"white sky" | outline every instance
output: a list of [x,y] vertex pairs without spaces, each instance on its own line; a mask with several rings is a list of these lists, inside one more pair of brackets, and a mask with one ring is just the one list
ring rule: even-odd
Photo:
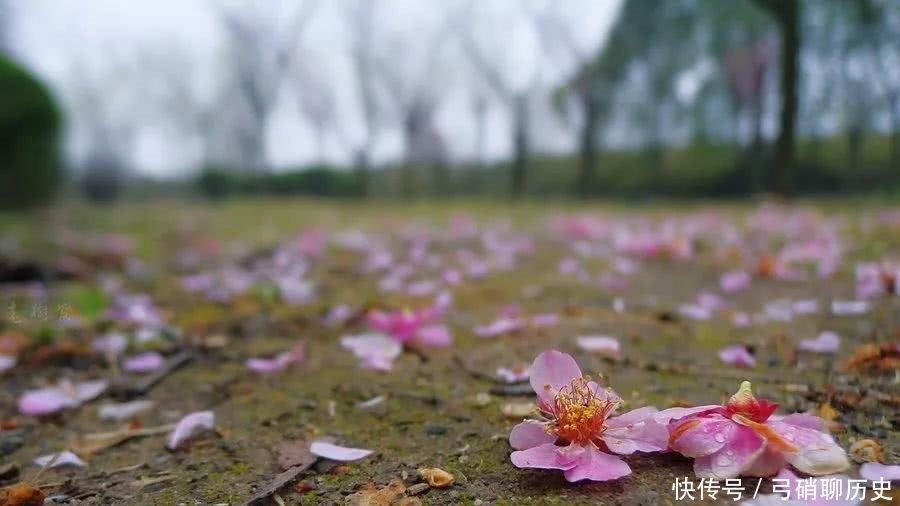
[[[79,123],[86,120],[76,94],[79,80],[102,83],[103,99],[117,104],[118,114],[133,115],[139,132],[133,152],[137,171],[146,173],[177,174],[192,163],[196,154],[191,141],[174,137],[171,133],[143,117],[134,94],[142,86],[140,81],[119,72],[116,62],[132,61],[147,48],[174,48],[185,60],[200,89],[208,89],[211,96],[218,58],[223,56],[223,39],[211,3],[218,0],[14,0],[15,13],[14,44],[21,58],[52,85],[69,111],[72,125],[70,144],[76,157],[79,152]],[[358,104],[347,49],[350,37],[343,15],[344,0],[319,0],[319,6],[301,38],[304,71],[312,72],[335,93],[337,128],[327,136],[327,159],[347,164],[351,147],[362,139]],[[551,88],[572,72],[574,61],[568,58],[548,59],[526,19],[520,15],[522,0],[475,0],[470,26],[484,52],[495,61],[512,87],[523,87],[539,67],[542,87]],[[396,66],[406,76],[423,73],[425,41],[453,2],[449,0],[380,0],[373,36],[381,44],[388,40],[397,45]],[[474,155],[474,130],[470,90],[478,83],[453,37],[448,45],[444,64],[434,78],[445,88],[436,124],[456,160]],[[275,166],[311,162],[318,154],[313,132],[299,112],[296,101],[282,95],[269,125],[267,155]],[[617,14],[621,0],[555,0],[556,9],[583,51],[593,51],[601,44]],[[488,120],[487,149],[489,158],[505,157],[510,151],[509,126],[504,107],[494,99]],[[573,144],[572,133],[547,117],[535,130],[535,146],[545,151],[569,151]],[[375,155],[380,161],[399,157],[403,148],[397,122],[386,126]],[[246,0],[245,5],[265,5],[277,9],[280,0]]]

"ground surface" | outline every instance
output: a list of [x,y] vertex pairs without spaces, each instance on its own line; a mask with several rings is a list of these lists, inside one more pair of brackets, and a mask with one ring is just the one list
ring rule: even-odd
[[[854,267],[856,260],[881,260],[900,245],[900,225],[874,208],[774,209],[765,231],[746,224],[755,207],[672,211],[662,210],[585,209],[599,224],[548,225],[554,210],[535,206],[508,209],[498,206],[339,207],[329,204],[266,202],[210,206],[175,204],[134,205],[106,210],[64,209],[24,221],[5,219],[7,255],[46,263],[66,253],[81,260],[68,266],[80,279],[52,284],[45,300],[25,285],[4,284],[3,336],[24,336],[17,365],[0,378],[1,464],[15,463],[22,471],[0,477],[0,486],[25,480],[70,504],[141,505],[241,504],[279,473],[278,450],[285,441],[331,437],[337,444],[374,450],[373,456],[334,468],[323,463],[300,476],[313,491],[297,492],[292,483],[278,493],[286,504],[344,504],[345,497],[371,481],[380,487],[399,476],[414,484],[418,467],[438,467],[454,473],[457,484],[419,496],[427,505],[675,504],[674,480],[693,476],[690,460],[674,455],[628,456],[633,475],[610,483],[567,483],[559,471],[521,470],[510,465],[507,435],[522,415],[503,415],[504,405],[534,400],[527,390],[520,396],[482,395],[505,385],[493,378],[496,368],[528,365],[540,351],[553,348],[573,354],[585,372],[600,372],[631,407],[721,403],[746,379],[753,381],[756,394],[779,402],[784,413],[832,408],[835,435],[846,449],[857,439],[871,438],[881,445],[888,463],[900,459],[900,386],[895,372],[843,369],[859,345],[898,342],[898,298],[875,296],[868,311],[858,315],[833,315],[831,300],[855,300]],[[103,322],[102,309],[111,299],[100,287],[121,280],[121,292],[149,294],[174,336],[141,345],[170,356],[187,349],[193,358],[139,398],[154,400],[155,408],[133,417],[144,428],[174,423],[190,411],[213,410],[217,431],[200,434],[175,452],[165,449],[167,433],[136,438],[84,457],[88,466],[47,469],[38,478],[32,458],[65,449],[75,436],[115,430],[123,424],[99,420],[96,407],[110,401],[107,395],[47,418],[18,414],[16,401],[23,392],[67,378],[77,381],[115,376],[108,360],[90,350],[92,339],[111,331],[135,329],[125,321]],[[314,299],[288,305],[270,288],[252,287],[222,302],[180,288],[183,275],[272,259],[271,247],[296,244],[297,232],[314,228],[327,233],[323,253],[310,259],[305,277],[315,285]],[[452,330],[453,346],[403,353],[388,372],[361,369],[354,355],[339,345],[341,335],[365,332],[364,310],[427,307],[445,287],[454,297],[440,321]],[[758,251],[777,252],[786,245],[785,232],[800,237],[832,236],[844,248],[834,276],[791,282],[757,276]],[[666,219],[678,224],[671,245],[687,239],[696,249],[689,259],[649,258],[615,250],[609,226],[649,227],[651,237],[664,237]],[[486,338],[475,335],[472,328],[492,322],[507,305],[519,306],[519,318],[553,312],[559,323]],[[362,273],[367,254],[338,244],[341,231],[358,230],[395,255],[384,271]],[[302,340],[307,359],[279,373],[263,375],[248,370],[244,360],[288,350]],[[127,266],[101,246],[71,242],[98,232],[124,234],[135,240]],[[576,336],[609,335],[620,340],[621,354],[616,360],[579,350]],[[678,311],[704,291],[718,293],[727,306],[698,321]],[[796,352],[797,342],[834,330],[842,338],[836,355]],[[753,349],[758,365],[747,370],[720,362],[717,349],[739,343]],[[818,300],[817,311],[774,322],[772,301]],[[733,294],[721,293],[719,275],[743,267],[755,276],[748,288]],[[412,272],[395,292],[378,286],[395,266],[410,263]],[[409,243],[430,238],[426,251],[440,260],[411,264]],[[558,272],[559,261],[576,257],[589,279]],[[71,311],[85,322],[79,327],[60,327],[53,311]],[[325,316],[337,305],[346,304],[356,318],[328,323]],[[441,270],[456,267],[464,279],[457,285],[443,287]],[[433,279],[436,289],[410,296],[408,284]],[[634,259],[637,269],[628,275],[615,270],[614,258]],[[730,321],[735,311],[746,311],[754,323],[740,328]],[[485,276],[467,280],[467,270],[483,260],[488,266]],[[469,215],[480,227],[472,238],[466,237],[468,222],[452,214]],[[52,241],[67,230],[76,238],[62,246]],[[500,245],[485,246],[483,232],[495,234]],[[358,404],[379,397],[370,408]],[[625,311],[613,309],[619,297]]]

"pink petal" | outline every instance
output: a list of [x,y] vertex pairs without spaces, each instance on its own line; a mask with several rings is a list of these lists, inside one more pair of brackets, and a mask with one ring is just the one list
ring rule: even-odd
[[738,345],[733,345],[720,349],[718,353],[720,360],[729,365],[735,365],[745,367],[755,367],[756,361],[754,357],[744,346]]
[[182,443],[191,437],[196,433],[203,430],[214,430],[214,415],[213,411],[201,411],[189,414],[182,418],[177,424],[171,435],[167,445],[168,450],[174,450],[179,447]]
[[353,352],[360,361],[363,368],[385,371],[391,370],[393,361],[402,353],[403,345],[395,340],[383,334],[377,333],[367,333],[358,335],[343,336],[340,341],[342,347]]
[[496,374],[499,378],[508,383],[514,383],[525,380],[529,378],[529,372],[527,368],[523,367],[508,368],[504,367],[497,367]]
[[104,392],[108,388],[109,384],[107,380],[94,380],[73,384],[72,386],[74,389],[74,394],[81,403],[86,402],[95,398]]
[[65,451],[58,454],[59,456],[54,460],[55,454],[46,455],[38,457],[33,460],[33,463],[38,466],[43,467],[52,461],[54,462],[48,467],[52,468],[70,465],[72,466],[85,467],[87,464],[75,454],[69,451]]
[[281,372],[288,364],[277,358],[250,358],[245,362],[245,366],[252,371],[263,374],[268,373]]
[[900,465],[887,465],[875,462],[877,463],[863,463],[859,470],[861,476],[865,479],[874,481],[881,480],[892,482],[896,481],[900,481]]
[[533,316],[531,320],[531,324],[536,327],[543,327],[554,326],[558,324],[560,319],[559,315],[552,313],[546,313]]
[[4,355],[0,355],[0,373],[2,373],[13,368],[17,363],[17,358]]
[[794,454],[786,454],[785,458],[794,468],[808,475],[819,476],[841,472],[849,468],[850,463],[844,450],[830,435],[824,432],[799,425],[794,425],[783,420],[770,420],[765,424],[781,437],[798,447],[799,451]]
[[549,350],[541,353],[535,360],[529,370],[530,378],[530,383],[542,404],[552,406],[555,393],[565,386],[570,384],[573,379],[582,377],[582,373],[574,358],[567,354],[556,350]]
[[[671,448],[687,457],[697,458],[711,455],[719,451],[734,437],[740,426],[729,419],[717,415],[707,417],[687,418],[674,423],[668,428],[671,435],[678,434],[678,437],[671,441]],[[685,430],[681,427],[690,426],[691,428]]]
[[829,331],[821,332],[816,339],[807,339],[799,341],[797,348],[801,350],[825,354],[837,352],[840,344],[840,338],[836,333]]
[[710,411],[717,411],[722,409],[722,407],[718,405],[704,405],[689,408],[679,407],[669,408],[658,412],[653,416],[661,423],[668,423],[674,420],[679,420],[691,416]]
[[579,458],[585,450],[584,448],[576,445],[571,445],[564,447],[559,447],[552,443],[548,443],[521,450],[512,452],[510,456],[512,464],[520,468],[558,469],[565,470],[570,469],[576,465]]
[[765,451],[765,441],[750,428],[741,425],[733,424],[735,428],[727,437],[727,444],[715,453],[696,458],[694,464],[694,470],[697,477],[702,478],[726,479],[737,478],[754,464],[756,460]]
[[154,371],[165,365],[165,359],[159,352],[145,352],[129,357],[123,360],[122,365],[122,370],[129,372],[145,373]]
[[128,402],[116,404],[106,404],[99,407],[98,414],[99,418],[105,420],[122,421],[132,419],[136,414],[154,407],[154,402],[147,400],[137,400]]
[[600,451],[592,447],[588,447],[581,455],[577,461],[575,466],[564,471],[565,478],[570,482],[575,482],[583,480],[602,481],[607,481],[623,477],[631,473],[630,467],[622,460],[618,457]]
[[577,346],[585,351],[610,356],[618,356],[620,352],[620,344],[618,340],[614,338],[606,336],[581,336],[576,338]]
[[415,337],[415,342],[420,345],[431,347],[444,347],[449,346],[452,342],[452,337],[446,326],[442,325],[429,325],[431,326],[422,327],[417,333]]
[[373,453],[373,450],[344,447],[321,441],[316,441],[311,443],[310,448],[310,452],[317,456],[337,461],[353,461],[361,459]]
[[608,427],[602,438],[612,452],[621,455],[633,453],[637,451],[644,452],[652,452],[663,451],[668,448],[669,433],[666,425],[658,422],[654,416],[658,411],[652,407],[643,407],[626,413],[620,416],[608,419],[607,423]]
[[534,420],[526,420],[514,427],[510,433],[509,440],[511,447],[516,450],[523,450],[554,442],[556,437],[545,430],[546,425]]
[[720,286],[722,290],[727,293],[733,293],[745,289],[749,286],[751,279],[750,275],[746,272],[742,271],[738,271],[734,272],[730,272],[723,274],[720,278]]
[[712,316],[712,311],[709,309],[696,304],[683,304],[678,308],[678,313],[687,318],[695,320],[709,320]]
[[76,407],[81,403],[68,392],[64,391],[57,387],[53,387],[43,389],[28,391],[23,394],[18,401],[18,409],[23,414],[33,416],[40,416],[50,414],[63,409],[68,408]]
[[742,473],[744,476],[757,477],[770,477],[786,469],[787,463],[784,457],[784,454],[767,446],[761,455],[755,460],[753,464]]
[[817,431],[825,431],[827,426],[824,420],[820,417],[803,413],[797,413],[784,416],[774,415],[770,417],[768,421],[769,423],[780,422],[790,425],[807,428]]

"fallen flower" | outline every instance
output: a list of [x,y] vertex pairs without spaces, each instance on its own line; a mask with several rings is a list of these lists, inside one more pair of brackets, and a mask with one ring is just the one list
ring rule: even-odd
[[576,338],[577,346],[583,350],[588,352],[601,354],[601,355],[617,357],[620,352],[620,344],[618,340],[614,338],[606,336],[581,336]]
[[720,277],[720,288],[727,293],[734,293],[745,289],[750,285],[751,279],[750,274],[744,271],[735,271],[733,272],[727,272]]
[[520,330],[524,327],[524,321],[517,318],[501,317],[487,325],[478,325],[473,328],[473,332],[476,336],[486,338],[495,337]]
[[203,430],[212,430],[214,427],[214,415],[213,411],[201,411],[189,414],[184,417],[178,422],[170,436],[167,446],[168,450],[175,450],[185,441],[191,437],[196,433]]
[[833,300],[831,307],[832,313],[839,316],[859,315],[867,313],[869,311],[871,304],[866,300],[847,301]]
[[74,408],[98,396],[108,388],[108,382],[104,380],[89,381],[81,383],[72,383],[67,380],[62,380],[58,386],[28,391],[19,398],[18,407],[20,412],[27,415],[38,416],[50,414],[66,408]]
[[152,372],[162,367],[165,363],[165,359],[159,352],[145,352],[123,359],[122,364],[122,369],[127,372],[144,373]]
[[653,417],[658,411],[651,407],[640,408],[617,417],[610,416],[623,403],[615,393],[584,376],[574,359],[568,354],[552,350],[541,353],[530,368],[531,385],[537,395],[539,408],[543,416],[542,420],[526,420],[514,427],[509,437],[510,444],[515,450],[511,455],[512,464],[520,468],[561,469],[568,481],[573,482],[585,479],[600,481],[615,479],[630,474],[631,470],[624,461],[608,452],[620,454],[661,451],[666,448],[667,429]]
[[800,350],[826,354],[836,353],[840,344],[840,338],[835,332],[829,331],[824,331],[818,335],[816,339],[804,339],[799,342],[797,348]]
[[128,402],[115,404],[105,404],[99,407],[98,412],[99,418],[103,420],[120,421],[132,419],[138,413],[148,410],[154,406],[154,402],[147,400],[137,400]]
[[315,441],[310,444],[310,452],[317,456],[332,460],[345,462],[359,460],[373,453],[372,450],[345,447],[336,445],[322,441]]
[[692,408],[674,408],[660,412],[657,417],[662,421],[668,418],[676,421],[669,424],[669,446],[686,457],[694,458],[694,472],[699,478],[729,479],[744,476],[771,476],[790,464],[801,472],[816,476],[840,472],[849,468],[849,461],[845,452],[825,430],[825,421],[818,417],[805,414],[773,415],[778,406],[765,400],[757,400],[753,394],[750,382],[744,381],[739,389],[724,406],[703,406]]
[[554,326],[558,324],[560,319],[558,314],[553,313],[544,313],[535,315],[531,319],[531,325],[535,327],[543,327]]
[[353,352],[359,360],[362,368],[383,371],[391,371],[394,361],[403,352],[403,345],[389,336],[379,333],[363,333],[365,334],[343,336],[340,342],[342,347]]
[[729,365],[733,365],[745,367],[755,367],[756,363],[755,357],[751,354],[747,348],[741,345],[732,345],[719,350],[718,355],[721,361]]
[[33,460],[34,464],[41,467],[48,467],[52,468],[70,465],[73,466],[84,467],[87,465],[83,460],[73,453],[69,451],[64,451],[57,454],[51,454],[38,457]]
[[859,470],[861,476],[868,480],[876,481],[880,480],[892,482],[900,481],[900,465],[888,465],[875,462],[862,464]]

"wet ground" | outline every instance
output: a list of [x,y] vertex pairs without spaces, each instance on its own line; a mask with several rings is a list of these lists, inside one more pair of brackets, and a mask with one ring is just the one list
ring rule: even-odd
[[[117,255],[83,255],[76,279],[51,284],[43,303],[24,295],[23,285],[6,284],[3,335],[25,338],[18,365],[0,377],[0,486],[24,482],[39,487],[62,504],[144,505],[242,504],[282,471],[277,459],[286,442],[331,437],[336,444],[374,450],[373,456],[340,465],[323,461],[277,492],[284,504],[345,504],[348,497],[370,483],[382,488],[395,478],[417,483],[417,469],[436,467],[452,472],[456,483],[416,495],[426,505],[677,504],[691,501],[676,497],[675,479],[693,478],[691,462],[674,454],[625,456],[634,474],[609,483],[567,483],[558,471],[520,470],[510,465],[507,435],[522,416],[504,414],[513,404],[534,400],[493,376],[496,368],[528,365],[540,351],[555,348],[574,355],[584,371],[600,374],[627,402],[625,408],[720,403],[748,378],[758,396],[779,402],[781,413],[814,411],[831,417],[835,436],[846,449],[859,439],[874,439],[889,463],[900,460],[900,384],[895,370],[846,369],[844,366],[862,344],[898,343],[900,306],[895,296],[873,298],[864,315],[836,315],[829,309],[833,299],[854,300],[853,266],[856,259],[880,259],[895,248],[898,227],[857,225],[865,213],[838,208],[812,216],[811,228],[836,215],[849,223],[839,230],[845,247],[841,267],[833,277],[801,282],[756,278],[745,291],[721,295],[730,308],[715,311],[709,320],[694,320],[677,312],[702,291],[718,292],[719,276],[741,262],[718,256],[715,239],[700,239],[693,259],[642,259],[624,287],[609,287],[595,279],[611,268],[609,255],[591,255],[582,260],[593,278],[587,283],[557,271],[561,259],[573,256],[576,240],[549,232],[544,220],[550,212],[535,206],[506,211],[499,206],[420,206],[412,209],[275,203],[218,206],[130,206],[108,212],[82,209],[55,211],[37,221],[12,223],[10,237],[20,237],[19,257],[47,263],[66,249],[34,248],[64,228],[86,238],[89,232],[126,234],[136,241],[127,257],[141,259],[141,268],[108,259]],[[143,429],[176,423],[185,413],[212,409],[216,431],[203,433],[176,451],[166,450],[167,433],[138,437],[84,457],[86,468],[62,467],[41,471],[31,459],[67,448],[78,436],[116,430],[124,423],[100,421],[97,407],[109,401],[109,395],[43,419],[17,413],[16,400],[25,391],[63,379],[113,378],[115,371],[103,357],[90,351],[90,342],[118,324],[87,318],[93,307],[109,300],[97,294],[104,278],[120,280],[127,293],[149,293],[173,335],[145,346],[168,357],[189,352],[191,359],[138,397],[155,401],[155,408],[124,422]],[[491,268],[485,276],[449,287],[454,301],[441,322],[450,327],[454,343],[449,347],[402,353],[389,373],[359,368],[358,360],[338,344],[341,336],[365,331],[364,311],[431,305],[436,293],[415,295],[378,289],[383,273],[364,274],[359,271],[367,255],[333,243],[340,230],[358,230],[386,244],[395,254],[395,263],[407,258],[399,231],[414,221],[424,225],[408,235],[431,237],[427,252],[464,271],[456,251],[464,247],[484,256],[481,236],[434,239],[450,230],[448,216],[467,211],[484,231],[498,229],[505,238],[518,234],[532,241],[533,250],[516,256],[509,270]],[[298,231],[319,227],[328,237],[322,254],[310,260],[306,278],[315,283],[316,297],[299,305],[288,305],[266,289],[249,289],[222,302],[183,291],[176,271],[179,253],[200,252],[194,265],[178,265],[178,271],[202,272],[272,255],[270,248],[293,240]],[[558,314],[558,323],[487,338],[475,335],[473,328],[495,320],[504,306],[517,305],[521,315]],[[759,321],[737,328],[730,319],[735,311],[764,314],[766,305],[778,300],[818,300],[818,311],[793,315],[789,321]],[[272,355],[304,341],[306,360],[274,375],[250,372],[244,364],[249,357]],[[589,353],[576,347],[577,336],[612,335],[622,343],[617,359]],[[842,338],[835,355],[797,352],[795,344],[833,330]],[[737,343],[752,349],[758,365],[747,369],[721,363],[718,349]],[[79,328],[62,328],[53,319],[54,309],[76,312],[90,321]],[[744,217],[757,209],[709,208],[744,231]],[[347,321],[326,322],[326,314],[340,303],[353,309]],[[663,209],[640,213],[614,210],[626,219],[645,214],[651,220],[670,213]],[[440,268],[417,268],[411,279],[439,278]],[[703,502],[734,504],[733,497]],[[612,210],[587,210],[602,217]],[[681,216],[700,216],[698,211],[684,211]],[[744,480],[754,490],[758,480]]]

